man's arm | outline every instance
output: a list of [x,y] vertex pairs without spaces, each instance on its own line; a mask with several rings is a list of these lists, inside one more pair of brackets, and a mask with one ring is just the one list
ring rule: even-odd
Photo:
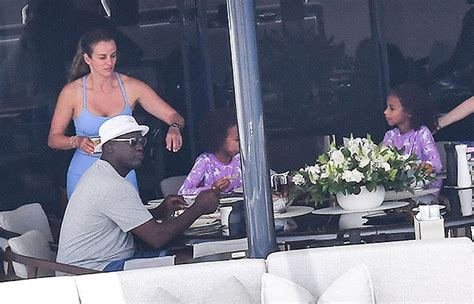
[[203,191],[196,197],[195,203],[182,214],[176,218],[171,219],[162,223],[158,223],[153,219],[152,219],[137,227],[132,229],[132,233],[150,245],[155,248],[160,248],[168,242],[181,234],[199,217],[203,214],[208,214],[213,212],[216,210],[219,203],[219,191],[215,190],[209,190]]
[[149,210],[152,215],[155,219],[166,219],[173,215],[174,212],[181,209],[188,207],[187,203],[182,196],[178,195],[168,195],[162,203],[156,208]]

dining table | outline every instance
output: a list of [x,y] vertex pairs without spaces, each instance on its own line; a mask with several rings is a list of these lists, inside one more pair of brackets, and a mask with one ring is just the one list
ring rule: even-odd
[[[276,242],[280,250],[284,250],[366,243],[406,240],[415,239],[414,217],[419,205],[441,205],[441,215],[444,220],[445,237],[452,237],[465,236],[472,238],[472,228],[474,224],[474,216],[472,210],[472,187],[461,188],[445,186],[433,188],[427,187],[399,192],[387,191],[385,200],[381,206],[368,210],[350,211],[340,208],[335,201],[329,201],[315,206],[302,201],[297,201],[287,208],[285,212],[274,213]],[[241,238],[246,236],[245,215],[242,214],[238,229],[229,229],[220,223],[219,211],[198,220],[198,224],[190,227],[184,234],[172,243],[177,247],[192,247],[195,243]],[[239,210],[245,211],[245,202],[242,193],[227,195],[220,206],[238,206]],[[470,196],[466,202],[465,195],[467,190]]]

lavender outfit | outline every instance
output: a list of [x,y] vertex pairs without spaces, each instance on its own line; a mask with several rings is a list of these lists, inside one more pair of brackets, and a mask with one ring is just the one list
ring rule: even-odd
[[232,158],[231,162],[227,164],[221,162],[211,153],[202,153],[196,160],[194,165],[180,189],[179,189],[178,194],[185,195],[192,195],[197,194],[203,190],[210,189],[217,180],[230,176],[235,178],[230,180],[230,185],[222,192],[230,192],[236,188],[241,187],[242,183],[241,177],[240,158],[240,154],[238,154]]
[[391,147],[394,146],[398,149],[404,148],[404,154],[408,154],[415,153],[419,157],[421,161],[432,165],[435,172],[439,172],[442,167],[440,156],[434,139],[429,129],[425,126],[421,126],[418,130],[411,130],[405,134],[401,134],[399,129],[395,128],[385,133],[384,140],[383,139],[384,144]]

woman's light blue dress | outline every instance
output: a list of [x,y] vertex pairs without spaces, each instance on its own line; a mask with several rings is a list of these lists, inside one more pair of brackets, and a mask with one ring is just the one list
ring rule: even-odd
[[[77,136],[98,137],[98,132],[100,125],[112,117],[97,116],[88,111],[87,106],[87,96],[86,85],[87,75],[83,77],[83,109],[79,116],[74,121],[75,128]],[[68,198],[70,198],[78,181],[83,174],[96,160],[100,158],[101,153],[96,153],[92,155],[89,155],[77,148],[70,163],[67,174],[67,192]],[[117,78],[124,101],[124,108],[118,115],[132,115],[132,109],[129,104],[127,96],[121,79],[118,73],[115,73]],[[138,186],[135,172],[133,169],[126,177],[138,190]]]

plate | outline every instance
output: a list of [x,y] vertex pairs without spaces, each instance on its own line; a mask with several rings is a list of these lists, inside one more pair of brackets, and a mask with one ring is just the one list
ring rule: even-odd
[[185,200],[188,205],[192,205],[194,202],[197,196],[198,195],[183,195],[184,200]]
[[410,216],[409,214],[405,213],[390,213],[386,214],[384,211],[383,214],[377,214],[379,213],[373,214],[365,215],[362,217],[368,220],[365,224],[370,225],[380,225],[395,224],[407,221],[407,220]]
[[238,193],[243,194],[243,188],[241,187],[237,188],[236,187],[233,191],[234,193]]
[[312,212],[313,214],[326,215],[336,215],[352,213],[370,212],[384,210],[388,209],[399,208],[407,205],[410,203],[403,201],[385,201],[378,207],[372,209],[360,210],[345,210],[343,209],[339,206],[320,209],[315,210]]
[[218,219],[214,218],[207,218],[201,217],[197,219],[196,219],[190,227],[191,228],[205,227],[207,226],[216,225],[219,221]]
[[[428,206],[433,207],[437,206],[439,210],[441,210],[445,208],[447,206],[443,205],[430,205]],[[412,209],[412,211],[417,212],[419,212],[419,207],[416,207]]]
[[224,198],[220,198],[220,203],[223,204],[230,204],[238,201],[242,201],[243,199],[243,197],[226,197]]
[[389,201],[402,200],[417,197],[435,193],[440,191],[440,189],[438,188],[429,188],[427,189],[414,189],[414,193],[412,193],[406,190],[406,191],[397,192],[393,190],[386,191],[384,200]]
[[150,209],[154,209],[158,207],[164,200],[164,198],[159,198],[161,199],[155,199],[148,201],[149,202],[145,205],[145,208]]
[[307,206],[289,206],[286,210],[285,212],[278,213],[274,213],[274,218],[277,219],[287,218],[300,216],[303,215],[310,213],[314,210],[314,208]]

